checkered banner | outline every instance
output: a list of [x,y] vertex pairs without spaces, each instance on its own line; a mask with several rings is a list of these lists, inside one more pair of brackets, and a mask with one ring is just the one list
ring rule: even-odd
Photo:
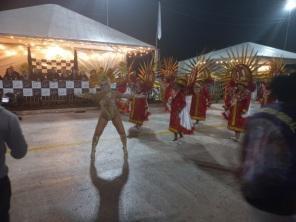
[[82,81],[78,80],[70,81],[61,80],[57,81],[24,81],[0,80],[0,94],[13,93],[21,95],[28,97],[35,96],[59,96],[76,95],[80,95],[84,93],[96,93],[96,88],[90,88],[89,81]]
[[38,60],[34,58],[32,58],[32,68],[36,69],[37,71],[41,71],[42,73],[46,73],[53,68],[56,68],[57,73],[61,73],[61,70],[64,68],[69,71],[71,70],[74,65],[74,60],[67,61],[65,60],[48,60],[44,59]]

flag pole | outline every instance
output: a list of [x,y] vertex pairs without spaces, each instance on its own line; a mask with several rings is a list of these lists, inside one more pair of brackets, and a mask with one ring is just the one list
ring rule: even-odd
[[156,48],[156,52],[155,54],[157,66],[157,70],[160,65],[160,49],[158,48],[159,46],[159,40],[161,39],[162,35],[162,29],[161,24],[162,26],[161,13],[161,4],[160,0],[158,0],[158,11],[157,16],[158,14],[157,21],[157,25],[156,40],[155,44]]

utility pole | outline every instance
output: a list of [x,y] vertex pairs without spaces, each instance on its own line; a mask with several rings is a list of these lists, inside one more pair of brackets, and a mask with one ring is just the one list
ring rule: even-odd
[[288,39],[289,31],[290,23],[292,12],[293,11],[289,11],[288,21],[287,24],[285,37],[284,46],[285,51],[287,49]]
[[106,0],[106,23],[108,27],[109,25],[109,0]]

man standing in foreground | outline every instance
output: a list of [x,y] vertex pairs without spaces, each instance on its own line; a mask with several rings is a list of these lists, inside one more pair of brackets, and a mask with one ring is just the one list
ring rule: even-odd
[[295,97],[296,91],[296,73],[286,76],[279,76],[273,79],[271,86],[272,95],[277,99],[277,102],[272,104],[261,110],[248,120],[246,132],[243,142],[242,150],[241,183],[243,196],[252,207],[252,222],[263,221],[269,222],[278,221],[296,221],[296,130],[296,101]]
[[5,163],[5,154],[8,146],[11,152],[11,156],[17,159],[21,159],[26,155],[27,151],[27,145],[21,130],[19,122],[18,117],[1,106],[0,107],[0,222],[9,222],[9,215],[11,192],[11,188],[10,181],[8,177],[8,169]]

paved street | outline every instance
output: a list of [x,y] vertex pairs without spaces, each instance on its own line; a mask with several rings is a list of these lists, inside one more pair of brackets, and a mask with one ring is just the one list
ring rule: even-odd
[[[208,120],[198,126],[194,135],[188,136],[177,142],[172,141],[173,135],[167,131],[169,115],[164,113],[158,108],[152,108],[152,115],[149,122],[144,125],[143,131],[138,138],[129,138],[128,143],[129,159],[124,161],[119,137],[114,127],[110,123],[106,128],[97,148],[95,167],[90,167],[90,155],[92,135],[97,121],[98,111],[92,110],[82,113],[58,113],[32,114],[23,116],[22,126],[29,145],[30,150],[26,158],[18,161],[8,157],[8,162],[13,189],[12,206],[11,212],[12,222],[25,222],[116,221],[133,222],[140,221],[217,222],[241,222],[248,221],[248,207],[240,196],[238,184],[233,175],[233,171],[238,164],[239,154],[238,144],[229,139],[233,134],[226,129],[226,123],[221,116],[222,108],[218,105],[214,105],[209,112]],[[124,124],[127,132],[132,125],[124,117]]]

